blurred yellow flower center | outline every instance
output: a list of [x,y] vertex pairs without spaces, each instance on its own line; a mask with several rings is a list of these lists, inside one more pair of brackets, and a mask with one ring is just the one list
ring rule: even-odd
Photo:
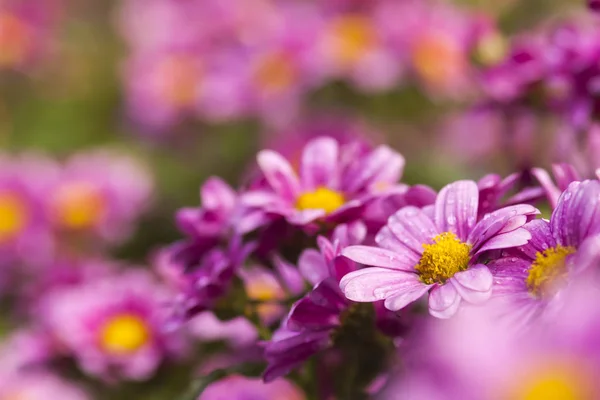
[[330,38],[332,42],[332,49],[335,53],[337,59],[343,65],[353,64],[359,60],[371,49],[377,44],[377,34],[375,28],[370,20],[364,16],[360,15],[345,15],[334,20],[330,29]]
[[457,42],[451,36],[440,34],[429,34],[418,40],[412,50],[412,62],[416,71],[425,81],[434,86],[442,86],[446,84],[457,75],[464,66],[464,61],[462,52]]
[[171,104],[176,107],[184,107],[192,105],[195,102],[197,87],[200,77],[200,73],[194,60],[190,57],[186,56],[173,56],[163,61],[160,66],[159,75],[159,79],[160,89],[162,93]]
[[477,47],[476,56],[477,60],[484,65],[493,65],[503,60],[507,52],[508,45],[504,36],[498,33],[488,35],[480,41]]
[[25,227],[29,217],[27,208],[21,199],[13,193],[5,193],[0,195],[0,242],[12,238],[21,232]]
[[456,273],[467,269],[470,258],[470,254],[471,246],[460,241],[454,233],[446,232],[436,236],[433,240],[433,244],[423,244],[424,250],[419,263],[414,267],[419,274],[421,281],[427,284],[444,283]]
[[101,346],[106,352],[119,355],[129,354],[135,352],[145,345],[150,340],[150,333],[149,328],[143,319],[137,316],[128,314],[122,314],[109,319],[102,328],[101,333]]
[[30,30],[26,24],[17,17],[9,13],[4,13],[0,12],[0,66],[14,66],[22,62],[25,58],[30,50],[32,44]]
[[541,369],[530,375],[526,375],[525,379],[516,386],[507,398],[511,400],[591,400],[595,398],[589,380],[585,374],[581,374],[576,370],[562,366],[549,366]]
[[320,187],[311,192],[306,192],[299,196],[296,202],[296,207],[298,210],[319,209],[324,210],[327,214],[331,213],[341,207],[345,202],[345,198],[342,193],[324,187]]
[[54,199],[54,211],[58,223],[65,228],[70,229],[83,229],[92,227],[100,221],[106,210],[106,200],[100,191],[95,185],[85,182],[74,182],[61,186],[58,190]]
[[574,247],[565,247],[558,245],[559,246],[549,248],[542,252],[538,252],[529,272],[526,282],[531,293],[537,296],[542,296],[551,294],[553,286],[566,275],[566,257],[576,251]]
[[262,88],[269,91],[278,91],[283,90],[291,86],[296,79],[296,72],[295,67],[289,58],[289,57],[282,53],[273,53],[263,57],[258,61],[255,73],[255,80],[257,85]]

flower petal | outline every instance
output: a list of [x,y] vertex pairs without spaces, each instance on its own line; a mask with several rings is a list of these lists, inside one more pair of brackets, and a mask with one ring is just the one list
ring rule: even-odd
[[394,183],[398,180],[402,172],[405,162],[404,157],[387,146],[380,146],[365,157],[361,161],[353,163],[352,166],[344,176],[342,181],[343,186],[348,192],[353,193],[359,192],[364,190],[377,182]]
[[513,231],[506,233],[500,234],[495,236],[489,240],[481,247],[476,251],[476,254],[479,254],[485,251],[497,249],[505,249],[524,245],[531,239],[531,235],[529,231],[523,228],[520,228]]
[[482,264],[478,264],[456,274],[449,280],[455,287],[460,296],[466,301],[473,304],[477,304],[485,302],[492,296],[493,276],[487,267]]
[[573,246],[577,247],[588,237],[600,233],[600,182],[596,180],[592,181],[589,180],[581,182],[572,182],[558,200],[558,204],[551,217],[550,222],[552,231],[558,243],[567,246]]
[[423,251],[423,244],[431,243],[433,237],[440,233],[431,219],[418,208],[412,206],[408,206],[401,209],[389,218],[387,226],[401,243],[407,248],[413,251],[416,255],[420,257]]
[[429,298],[429,313],[435,317],[444,319],[452,317],[457,311],[461,301],[461,298],[454,286],[449,282],[445,284],[436,286],[430,291]]
[[422,285],[415,273],[379,268],[366,268],[364,269],[352,272],[343,277],[340,283],[340,288],[348,299],[360,302],[373,302],[414,290],[417,281]]
[[257,159],[259,166],[272,189],[288,201],[293,201],[300,191],[300,184],[297,176],[289,162],[278,153],[270,150],[264,150],[258,153]]
[[466,180],[455,182],[444,187],[438,195],[435,205],[435,222],[438,228],[442,232],[452,232],[456,234],[460,240],[466,241],[472,229],[475,225],[477,221],[477,217],[479,194],[476,182]]
[[412,289],[400,294],[395,296],[389,297],[384,301],[384,305],[388,310],[393,311],[397,311],[405,307],[409,304],[419,299],[429,290],[430,286],[428,285],[424,285],[419,281],[420,285],[415,285]]
[[328,268],[323,257],[320,252],[314,249],[306,249],[300,256],[298,262],[298,268],[303,277],[309,281],[314,286],[329,276]]
[[468,242],[472,244],[474,252],[478,252],[480,247],[496,235],[506,233],[519,228],[524,225],[527,221],[540,212],[535,207],[528,205],[523,204],[519,205],[505,207],[486,215],[482,220],[478,222],[469,235]]
[[369,246],[357,245],[355,246],[350,246],[342,250],[341,254],[351,260],[364,265],[386,268],[396,270],[410,271],[414,270],[414,259],[406,257],[402,254],[390,250]]
[[313,190],[320,186],[331,188],[335,188],[339,186],[338,165],[338,159],[339,149],[338,142],[334,139],[330,137],[318,137],[308,142],[305,146],[302,154],[301,171],[301,179],[303,186],[302,190]]

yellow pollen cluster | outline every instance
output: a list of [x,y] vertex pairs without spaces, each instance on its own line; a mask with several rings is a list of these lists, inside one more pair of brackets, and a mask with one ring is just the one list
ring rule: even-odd
[[340,208],[345,202],[345,198],[342,193],[323,187],[318,187],[315,191],[303,193],[303,194],[299,196],[296,202],[296,208],[299,210],[319,209],[323,210],[328,214]]
[[283,90],[292,85],[296,78],[296,71],[294,66],[287,56],[282,53],[274,53],[269,55],[268,55],[259,60],[255,73],[255,79],[258,86],[269,91],[278,91]]
[[470,254],[471,246],[460,241],[454,233],[446,232],[436,236],[433,240],[433,244],[423,244],[424,251],[419,262],[415,267],[416,270],[419,274],[421,281],[427,284],[444,283],[456,273],[467,269],[470,258]]
[[374,27],[369,19],[359,15],[347,15],[334,20],[331,30],[332,50],[336,55],[339,62],[343,65],[353,64],[359,60],[372,48],[377,44],[377,34]]
[[559,245],[555,247],[549,248],[542,252],[537,252],[535,260],[532,265],[526,281],[527,286],[530,292],[536,296],[542,296],[550,294],[553,285],[566,274],[566,267],[565,258],[569,255],[575,252],[575,248],[571,247],[564,247]]
[[140,317],[129,314],[121,314],[109,319],[102,328],[100,335],[101,346],[106,352],[117,355],[124,355],[134,353],[146,344],[150,338],[150,333],[149,328],[145,322]]
[[516,386],[506,398],[513,400],[591,400],[595,397],[587,375],[578,370],[571,367],[561,366],[547,366],[535,371],[531,374],[525,375],[525,379]]
[[53,204],[56,221],[64,228],[76,230],[77,229],[83,229],[92,227],[100,221],[106,210],[106,206],[104,197],[97,187],[91,184],[84,182],[75,182],[66,184],[59,188],[55,195]]
[[27,223],[28,217],[27,209],[19,197],[10,193],[0,194],[0,241],[11,239],[22,231]]

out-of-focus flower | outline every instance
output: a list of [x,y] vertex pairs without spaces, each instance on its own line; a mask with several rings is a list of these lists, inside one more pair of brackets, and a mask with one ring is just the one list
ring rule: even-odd
[[334,139],[329,137],[322,137],[311,140],[304,148],[298,171],[286,159],[276,152],[268,150],[261,151],[258,156],[258,163],[266,179],[267,188],[250,191],[242,195],[245,206],[261,208],[267,215],[282,216],[293,225],[308,226],[317,221],[330,222],[343,222],[358,219],[365,205],[386,193],[376,190],[381,186],[394,185],[400,177],[404,164],[404,158],[384,145],[358,157],[356,146],[351,144],[341,145]]
[[182,343],[182,338],[176,333],[167,333],[165,328],[167,317],[164,307],[168,295],[162,286],[155,283],[150,275],[142,271],[130,271],[118,275],[72,287],[59,289],[47,295],[41,308],[44,323],[49,332],[66,354],[74,356],[83,371],[91,375],[110,380],[144,380],[150,377],[165,358],[175,355]]
[[409,206],[401,209],[389,219],[388,224],[377,234],[376,241],[379,247],[361,246],[351,246],[341,251],[343,255],[358,263],[373,266],[349,273],[341,280],[340,287],[349,300],[364,302],[385,300],[384,305],[390,310],[399,310],[418,299],[429,291],[429,313],[439,318],[448,318],[455,314],[462,301],[475,304],[487,301],[491,297],[493,280],[490,271],[480,258],[481,254],[489,250],[496,250],[525,244],[532,237],[522,226],[539,211],[532,206],[520,205],[504,208],[487,215],[478,223],[478,203],[479,191],[474,181],[458,181],[443,188],[438,195],[435,206],[422,209]]
[[225,398],[237,400],[274,400],[278,399],[303,400],[305,397],[304,393],[296,386],[292,383],[284,379],[280,379],[267,384],[258,379],[248,378],[236,375],[232,375],[209,385],[198,398],[198,400],[217,400]]
[[58,377],[46,372],[32,372],[19,374],[15,376],[8,382],[0,384],[0,398],[5,399],[16,399],[41,400],[51,398],[70,400],[89,400],[92,398],[81,388]]
[[5,338],[0,346],[0,388],[8,386],[13,379],[20,374],[26,371],[43,369],[54,355],[55,351],[51,338],[49,338],[44,330],[31,328],[13,331],[9,336]]
[[225,341],[233,347],[238,348],[251,345],[257,341],[258,333],[256,329],[248,319],[240,316],[228,321],[221,321],[212,313],[207,311],[199,314],[192,318],[187,324],[187,328],[192,336],[203,341]]
[[22,69],[31,67],[33,63],[49,52],[53,44],[51,39],[56,17],[56,9],[60,4],[53,0],[41,3],[33,3],[10,0],[0,2],[0,49],[0,68]]
[[38,156],[26,155],[19,158],[0,157],[0,259],[5,263],[15,263],[21,261],[38,264],[45,262],[50,258],[54,250],[54,242],[48,227],[48,223],[44,211],[44,203],[49,185],[56,177],[58,173],[57,166],[51,162]]
[[80,234],[92,234],[110,242],[122,240],[131,232],[134,222],[148,206],[152,190],[152,181],[147,171],[131,159],[118,154],[105,151],[93,151],[95,152],[76,154],[65,164],[47,199],[47,213],[55,228],[61,232]]
[[279,281],[274,273],[261,266],[252,266],[240,271],[240,275],[243,281],[248,299],[255,302],[262,302],[256,308],[256,312],[265,324],[270,325],[274,322],[279,320],[286,310],[284,306],[278,303],[286,299],[286,292],[283,286]]
[[[397,380],[389,379],[393,383],[378,398],[386,400],[402,398],[408,399],[459,400],[509,398],[514,399],[595,399],[598,391],[598,344],[597,340],[599,315],[595,307],[590,306],[598,301],[597,281],[580,281],[566,293],[559,311],[551,321],[540,322],[523,330],[516,330],[509,324],[499,323],[496,317],[497,313],[488,307],[475,308],[449,321],[431,321],[411,345],[412,350],[404,356],[406,374]],[[465,336],[465,331],[469,331],[468,340]]]
[[[523,321],[538,316],[555,297],[557,292],[567,283],[572,275],[581,272],[587,261],[577,256],[578,250],[586,245],[586,239],[600,233],[600,221],[598,216],[600,189],[600,182],[596,181],[572,182],[561,196],[549,222],[542,220],[531,221],[523,227],[531,233],[531,240],[526,244],[515,249],[504,250],[503,256],[488,263],[488,267],[494,276],[493,296],[509,302],[511,316]],[[592,246],[597,242],[591,242]]]
[[175,300],[175,317],[181,322],[201,312],[212,308],[222,297],[226,295],[246,258],[253,248],[253,244],[242,244],[240,237],[235,237],[226,249],[216,246],[213,242],[197,241],[192,241],[177,243],[166,249],[159,255],[158,266],[158,271],[173,287],[178,293]]

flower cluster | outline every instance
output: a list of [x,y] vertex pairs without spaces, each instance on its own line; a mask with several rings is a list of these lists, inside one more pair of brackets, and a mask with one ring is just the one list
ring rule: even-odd
[[[211,178],[201,187],[202,203],[198,208],[180,210],[177,220],[187,239],[169,247],[161,255],[161,271],[172,281],[179,294],[172,301],[179,324],[211,309],[219,319],[243,316],[256,326],[266,383],[288,375],[315,373],[322,397],[379,392],[394,365],[410,355],[422,340],[428,345],[443,346],[427,336],[413,343],[424,332],[436,332],[434,319],[461,321],[457,331],[483,321],[466,315],[484,314],[504,324],[506,332],[536,330],[563,308],[571,287],[583,277],[595,277],[600,228],[600,181],[579,179],[572,167],[565,164],[553,167],[559,189],[546,171],[538,168],[503,178],[488,174],[479,181],[461,180],[447,184],[438,192],[424,185],[410,186],[400,182],[405,161],[402,155],[385,145],[375,146],[361,139],[342,141],[327,135],[308,139],[300,151],[285,156],[274,150],[261,150],[256,157],[258,169],[240,189],[233,189],[218,178]],[[426,390],[429,364],[425,364],[423,373],[398,372],[381,393],[385,394],[396,383],[412,385],[417,378],[418,390]],[[540,218],[536,204],[547,200],[553,209],[549,219]],[[437,360],[439,350],[430,362],[435,366],[445,361]],[[416,355],[415,363],[428,361]],[[537,182],[523,176],[537,177]]]
[[[163,130],[189,117],[218,121],[258,116],[270,123],[281,123],[294,117],[309,93],[331,82],[343,80],[361,91],[369,93],[386,91],[406,82],[415,81],[435,96],[454,96],[472,91],[470,56],[480,53],[491,59],[499,36],[491,20],[440,2],[378,0],[362,4],[354,1],[314,2],[249,0],[242,5],[229,1],[127,0],[118,23],[132,51],[125,67],[123,77],[127,92],[129,114],[136,121],[153,130]],[[403,23],[398,24],[397,15],[403,15]]]

